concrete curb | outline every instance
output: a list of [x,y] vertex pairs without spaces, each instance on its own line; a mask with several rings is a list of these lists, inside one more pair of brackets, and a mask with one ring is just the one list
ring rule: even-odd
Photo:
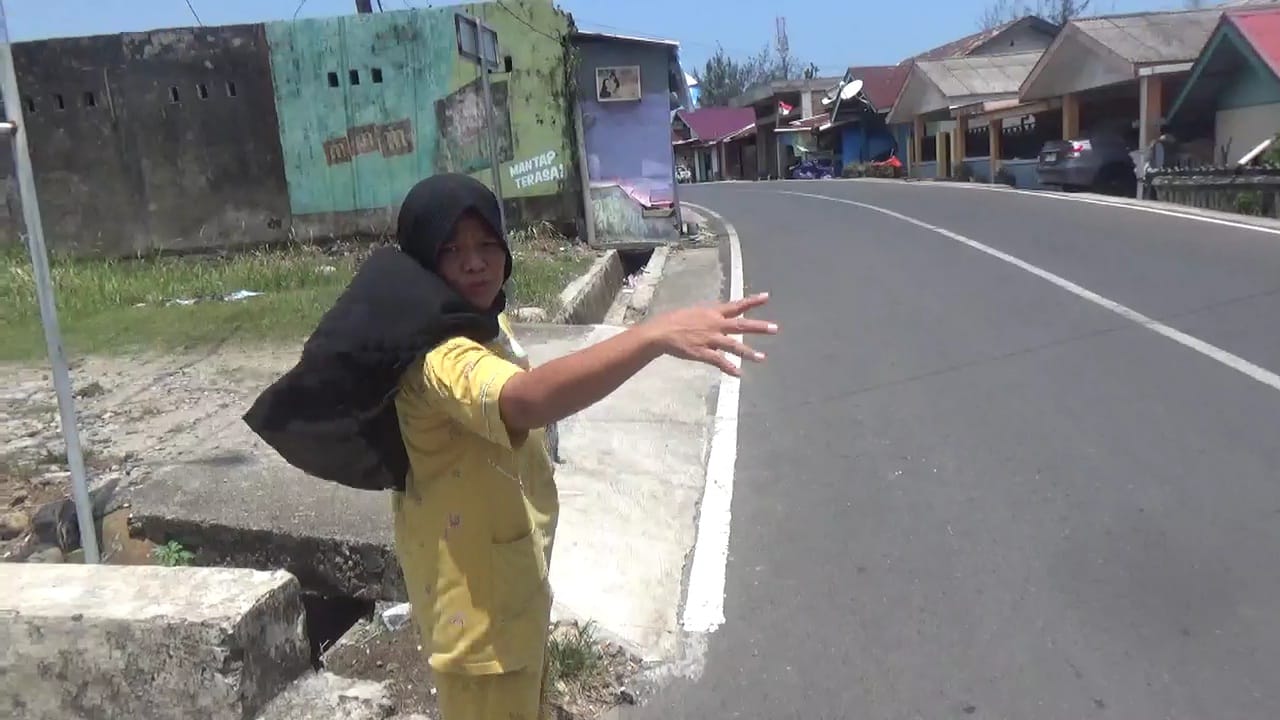
[[628,324],[642,319],[646,316],[653,301],[656,290],[663,277],[665,266],[671,250],[670,246],[664,246],[655,250],[645,267],[625,309],[623,321]]
[[570,284],[560,295],[561,306],[550,322],[559,324],[594,324],[602,321],[625,281],[625,271],[618,250],[609,250],[595,261],[589,270]]
[[16,565],[5,569],[7,584],[0,602],[0,646],[6,650],[0,661],[0,704],[32,720],[77,717],[232,720],[251,717],[308,668],[309,660],[299,582],[287,573],[220,568],[117,567],[100,565]]

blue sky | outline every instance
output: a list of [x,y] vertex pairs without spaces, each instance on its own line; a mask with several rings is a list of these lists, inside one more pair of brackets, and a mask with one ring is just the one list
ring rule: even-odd
[[[747,55],[773,39],[776,16],[785,14],[790,45],[801,60],[817,63],[824,74],[838,74],[848,65],[893,63],[908,56],[972,32],[986,0],[915,0],[909,3],[864,0],[627,0],[560,0],[557,4],[574,14],[580,28],[663,37],[680,40],[682,61],[687,69],[700,67],[718,42],[735,55]],[[4,0],[11,36],[16,40],[123,32],[196,24],[186,0]],[[299,6],[299,0],[189,0],[204,24],[211,25],[290,19]],[[1094,0],[1097,13],[1126,12],[1179,8],[1181,0]],[[354,12],[354,0],[304,0],[299,17],[331,16]],[[422,0],[381,0],[386,10],[449,4]]]

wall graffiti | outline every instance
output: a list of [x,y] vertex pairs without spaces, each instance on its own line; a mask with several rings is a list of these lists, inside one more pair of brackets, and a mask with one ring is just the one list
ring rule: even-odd
[[[476,66],[457,57],[455,14],[468,13],[495,27],[512,62],[512,71],[490,75],[500,180],[516,214],[543,215],[563,220],[577,211],[571,198],[563,197],[564,183],[543,180],[576,169],[565,70],[566,48],[560,39],[569,32],[569,19],[548,0],[503,0],[503,5],[483,3],[367,15],[274,22],[266,26],[289,204],[294,215],[315,215],[395,208],[417,180],[437,172],[467,173],[486,183],[493,183],[483,91]],[[563,162],[565,170],[546,168],[517,184],[509,164],[555,150],[555,164]],[[529,35],[526,22],[546,31]]]
[[357,156],[374,153],[378,153],[387,158],[413,153],[414,147],[414,139],[412,123],[406,118],[397,121],[380,124],[368,124],[349,128],[347,134],[326,140],[323,145],[326,161],[329,166],[350,162]]
[[[437,124],[439,129],[437,163],[447,171],[468,173],[490,168],[487,148],[486,120],[482,87],[478,79],[464,85],[435,102]],[[490,93],[494,108],[495,134],[498,145],[498,158],[500,163],[509,162],[513,157],[513,142],[508,97],[508,82],[491,82]]]
[[550,150],[532,158],[513,163],[508,168],[509,175],[517,188],[523,189],[542,183],[563,180],[566,176],[563,162],[557,162],[558,154],[556,150]]

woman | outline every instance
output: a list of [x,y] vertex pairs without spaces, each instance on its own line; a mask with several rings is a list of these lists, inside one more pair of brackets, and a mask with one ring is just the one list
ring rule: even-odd
[[[305,431],[295,409],[290,419],[271,418],[272,399],[261,399],[245,419],[294,463],[316,474],[348,484],[399,473],[392,484],[396,550],[435,680],[442,720],[538,719],[543,696],[545,649],[552,600],[548,574],[559,506],[544,428],[604,398],[651,361],[664,354],[708,363],[736,376],[739,368],[723,355],[726,351],[757,362],[765,359],[729,334],[776,332],[776,325],[740,317],[768,300],[763,295],[724,305],[679,310],[633,327],[605,341],[530,370],[522,361],[504,314],[503,286],[512,273],[512,256],[502,234],[496,198],[482,183],[463,175],[437,175],[416,184],[402,204],[397,231],[401,258],[379,258],[377,267],[396,267],[404,278],[420,273],[397,302],[386,271],[364,268],[309,341],[289,386],[324,391],[334,409],[309,412],[306,441],[289,442]],[[404,461],[380,432],[392,412],[397,419]],[[340,462],[333,447],[353,442]],[[388,370],[398,372],[398,382],[387,387]],[[394,396],[394,408],[377,401]]]

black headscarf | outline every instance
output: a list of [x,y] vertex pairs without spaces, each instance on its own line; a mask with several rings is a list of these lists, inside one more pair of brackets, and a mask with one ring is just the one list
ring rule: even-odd
[[[393,402],[403,373],[424,354],[447,339],[460,336],[487,343],[499,334],[498,315],[506,306],[503,293],[487,311],[478,311],[436,275],[436,255],[441,245],[449,240],[459,219],[470,210],[490,226],[505,245],[496,197],[485,185],[466,175],[442,174],[425,179],[412,188],[401,205],[396,232],[399,248],[379,248],[368,258],[304,345],[299,362],[259,396],[243,418],[250,428],[294,466],[320,478],[363,489],[403,489],[409,465]],[[506,254],[505,277],[511,276],[512,260],[509,248]]]

